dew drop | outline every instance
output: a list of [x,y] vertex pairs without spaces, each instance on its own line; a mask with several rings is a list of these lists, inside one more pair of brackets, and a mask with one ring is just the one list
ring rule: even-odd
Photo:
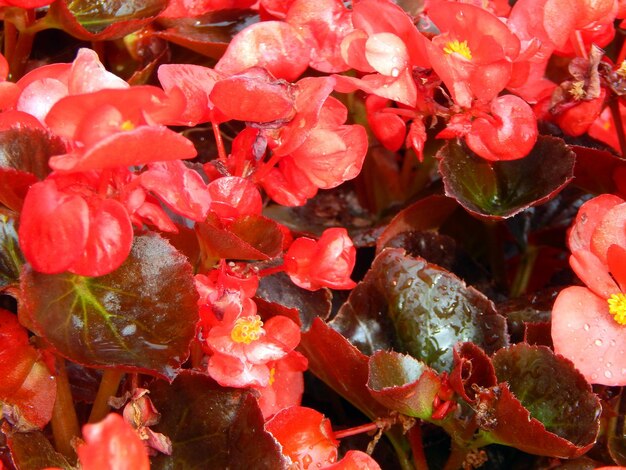
[[589,331],[590,327],[590,325],[586,323],[583,327],[585,331]]
[[598,376],[596,373],[594,373],[591,375],[591,379],[593,380],[596,380]]
[[612,368],[612,364],[611,362],[607,362],[606,365],[607,368]]
[[622,368],[621,370],[621,374],[624,375],[626,375],[626,368]]
[[596,339],[594,342],[595,345],[597,346],[601,346],[603,345],[603,341],[600,339]]
[[400,72],[398,68],[394,67],[391,70],[391,76],[394,77],[394,78],[399,76]]
[[604,372],[604,376],[608,379],[612,378],[613,375],[612,372],[607,370],[607,371]]
[[308,468],[313,461],[313,458],[308,454],[306,454],[302,459],[303,468]]
[[613,347],[616,345],[616,341],[612,339],[611,341],[610,339],[610,346]]

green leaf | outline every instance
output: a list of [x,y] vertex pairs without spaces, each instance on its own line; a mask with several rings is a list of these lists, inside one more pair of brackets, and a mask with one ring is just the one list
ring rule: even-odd
[[152,429],[171,438],[173,451],[171,456],[159,455],[152,459],[151,466],[154,470],[167,469],[194,469],[247,468],[275,470],[287,467],[286,459],[282,454],[279,445],[271,435],[264,430],[264,421],[253,391],[246,389],[223,388],[206,376],[183,371],[171,385],[160,381],[151,389],[150,398],[155,406],[161,413],[161,421]]
[[493,358],[493,363],[500,386],[478,392],[479,404],[477,408],[482,414],[479,424],[490,437],[492,441],[512,446],[529,453],[564,458],[572,458],[582,455],[592,447],[599,431],[601,407],[598,398],[592,391],[590,386],[569,360],[557,355],[546,346],[532,346],[522,343],[497,351]]
[[433,401],[441,386],[441,381],[435,371],[413,357],[390,351],[379,351],[370,357],[368,387],[373,397],[388,408],[406,415],[426,419],[431,417],[433,409]]
[[85,0],[59,0],[51,4],[48,15],[46,19],[50,24],[60,28],[75,37],[82,40],[95,40],[118,39],[140,29],[155,19],[157,15],[167,7],[167,0],[101,0],[97,1]]
[[[491,301],[478,291],[468,286],[456,276],[441,267],[428,263],[423,258],[406,256],[403,250],[386,248],[377,256],[364,280],[353,291],[332,324],[361,350],[369,354],[376,350],[394,347],[413,356],[438,371],[451,371],[454,345],[459,342],[472,341],[488,352],[492,352],[507,344],[506,324],[504,318],[497,314]],[[389,319],[395,327],[395,339],[389,329]]]
[[575,155],[561,138],[539,136],[536,144],[528,156],[518,160],[491,162],[481,158],[458,141],[450,141],[436,154],[440,160],[439,169],[443,179],[446,195],[454,198],[469,211],[480,216],[498,219],[508,218],[531,206],[539,205],[551,199],[570,182],[573,176]]
[[136,237],[129,257],[117,270],[105,276],[90,278],[67,273],[52,275],[38,273],[27,267],[22,278],[22,298],[25,311],[32,321],[37,334],[43,337],[62,355],[73,361],[89,366],[120,367],[156,374],[171,380],[176,376],[178,369],[188,356],[190,342],[193,337],[198,316],[196,303],[197,299],[192,270],[185,257],[157,234]]
[[0,290],[10,285],[18,283],[21,267],[24,263],[24,258],[19,246],[19,240],[16,227],[16,218],[14,214],[8,211],[0,210]]

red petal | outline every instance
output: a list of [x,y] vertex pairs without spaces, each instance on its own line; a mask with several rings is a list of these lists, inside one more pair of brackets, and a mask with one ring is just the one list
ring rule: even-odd
[[615,195],[607,194],[603,194],[584,203],[580,208],[568,236],[568,245],[572,253],[581,249],[590,250],[592,234],[600,223],[608,211],[615,206],[624,202],[624,200]]
[[95,198],[89,201],[89,234],[83,255],[67,269],[71,272],[85,276],[101,276],[116,270],[124,261],[130,252],[133,239],[133,229],[126,209],[117,201],[110,199],[102,200]]
[[281,119],[288,119],[293,116],[295,109],[289,86],[282,82],[275,81],[267,75],[256,72],[245,75],[234,76],[217,82],[210,94],[210,98],[218,109],[231,119],[255,122],[269,122]]
[[152,162],[193,158],[197,153],[193,143],[181,135],[163,126],[141,126],[131,131],[115,133],[101,140],[95,145],[82,152],[76,151],[71,153],[50,158],[49,165],[54,169],[60,171],[83,171],[141,165]]
[[83,253],[87,242],[89,229],[89,209],[87,204],[81,197],[60,192],[54,180],[47,180],[32,185],[25,199],[20,221],[19,234],[20,246],[26,258],[36,271],[47,273],[59,273],[67,270]]
[[77,451],[82,470],[118,470],[122,469],[149,470],[150,466],[146,449],[143,443],[132,427],[119,415],[111,413],[101,422],[94,424],[88,424],[83,427],[83,436],[85,440],[85,444],[79,446]]
[[615,322],[609,313],[606,299],[598,297],[586,288],[574,286],[560,292],[555,302],[552,313],[552,336],[555,352],[562,355],[571,360],[578,369],[590,383],[609,385],[626,385],[626,357],[623,347],[626,342],[626,327]]
[[308,67],[310,51],[308,46],[295,28],[286,22],[276,21],[264,21],[249,26],[242,30],[233,38],[224,54],[215,67],[217,71],[229,75],[236,74],[253,67],[261,67],[265,69],[275,77],[284,79],[291,82],[296,80]]

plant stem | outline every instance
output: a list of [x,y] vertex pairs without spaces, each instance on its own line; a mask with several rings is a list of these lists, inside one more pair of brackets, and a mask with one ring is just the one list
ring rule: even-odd
[[503,255],[502,241],[499,235],[500,226],[498,222],[492,221],[487,221],[485,225],[486,227],[487,242],[489,250],[489,260],[493,278],[496,283],[499,287],[506,287],[506,276],[505,261]]
[[57,368],[56,384],[57,384],[56,398],[55,403],[53,408],[51,424],[56,448],[61,454],[71,459],[75,459],[76,455],[74,448],[72,446],[72,440],[79,435],[79,425],[75,410],[69,382],[65,366],[65,360],[61,358],[57,358],[56,364]]
[[227,161],[227,157],[221,133],[218,124],[212,121],[212,127],[217,147],[219,160],[225,164]]
[[510,297],[513,298],[518,297],[526,292],[538,255],[539,249],[534,246],[528,246],[521,259],[520,264],[517,270],[515,279],[514,280],[510,292]]
[[110,409],[108,401],[111,396],[115,396],[124,373],[117,369],[106,369],[103,374],[99,387],[88,421],[90,423],[101,421],[106,416]]
[[416,470],[429,470],[423,446],[421,427],[421,424],[418,420],[410,429],[408,432],[408,439],[410,443],[412,451],[414,465]]
[[340,439],[359,434],[374,431],[380,428],[376,423],[368,423],[363,425],[358,426],[333,432],[334,439]]
[[609,100],[609,105],[615,126],[620,146],[621,154],[622,157],[626,158],[626,136],[624,133],[623,121],[621,115],[619,107],[619,100],[614,98]]

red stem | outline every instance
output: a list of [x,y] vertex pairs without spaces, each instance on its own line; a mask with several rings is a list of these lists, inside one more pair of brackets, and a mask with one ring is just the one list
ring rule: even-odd
[[416,470],[428,470],[428,466],[423,446],[422,436],[421,429],[421,422],[416,422],[410,429],[408,432],[408,437],[412,452],[414,464]]
[[273,154],[269,161],[268,161],[260,167],[254,175],[255,181],[258,182],[262,181],[269,173],[272,168],[279,162],[282,157],[275,154]]
[[609,105],[613,119],[620,146],[621,154],[622,157],[626,157],[626,137],[624,133],[624,125],[619,107],[619,98],[613,98],[609,100]]
[[221,133],[218,124],[212,121],[212,127],[214,134],[216,142],[218,152],[219,160],[226,164],[227,159],[227,155],[225,150],[223,141]]
[[286,269],[284,265],[280,265],[276,266],[270,267],[261,270],[256,274],[260,277],[264,277],[278,273],[282,272]]
[[355,435],[378,430],[379,426],[375,423],[369,423],[362,425],[342,430],[333,432],[334,439],[340,439]]

